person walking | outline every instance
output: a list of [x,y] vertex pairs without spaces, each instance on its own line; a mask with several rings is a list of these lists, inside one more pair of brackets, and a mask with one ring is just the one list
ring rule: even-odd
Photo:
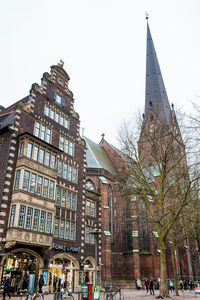
[[169,283],[169,287],[171,292],[175,291],[174,290],[174,284],[173,280],[170,280]]
[[145,285],[146,295],[148,293],[149,289],[149,280],[147,279],[145,279]]
[[153,279],[151,278],[149,286],[150,288],[150,295],[154,295],[154,288]]
[[9,293],[11,284],[11,280],[9,274],[5,274],[7,275],[4,277],[3,286],[4,286],[3,295],[3,300],[5,300],[6,294],[7,294],[10,300],[11,297]]
[[39,283],[39,293],[43,294],[41,293],[43,293],[42,288],[44,285],[44,281],[43,274],[40,274]]

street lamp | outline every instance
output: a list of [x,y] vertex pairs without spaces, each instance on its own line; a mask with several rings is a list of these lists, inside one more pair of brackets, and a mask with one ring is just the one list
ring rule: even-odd
[[98,255],[97,250],[98,252],[98,246],[97,242],[98,236],[102,233],[96,229],[95,230],[89,233],[89,234],[93,234],[94,235],[95,243],[95,279],[94,286],[97,286],[97,263]]

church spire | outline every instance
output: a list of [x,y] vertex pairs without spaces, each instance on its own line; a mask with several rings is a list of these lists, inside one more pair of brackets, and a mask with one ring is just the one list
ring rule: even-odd
[[171,110],[169,102],[165,88],[161,72],[159,64],[150,31],[147,17],[147,39],[146,62],[146,77],[145,112],[145,120],[150,112],[148,111],[153,111],[157,116],[163,124],[169,125],[171,120]]

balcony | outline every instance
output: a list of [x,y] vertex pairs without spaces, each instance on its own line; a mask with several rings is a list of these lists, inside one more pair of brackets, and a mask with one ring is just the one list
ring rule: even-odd
[[8,228],[7,231],[6,237],[6,241],[5,248],[10,248],[14,246],[16,244],[22,244],[26,245],[42,247],[43,248],[47,248],[52,247],[52,235],[48,234],[43,234],[43,233],[27,231],[22,229],[14,228]]

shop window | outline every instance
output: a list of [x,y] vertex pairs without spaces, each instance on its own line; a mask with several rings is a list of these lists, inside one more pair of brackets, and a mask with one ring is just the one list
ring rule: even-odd
[[15,215],[16,209],[16,205],[12,205],[10,215],[10,220],[9,227],[14,227]]

